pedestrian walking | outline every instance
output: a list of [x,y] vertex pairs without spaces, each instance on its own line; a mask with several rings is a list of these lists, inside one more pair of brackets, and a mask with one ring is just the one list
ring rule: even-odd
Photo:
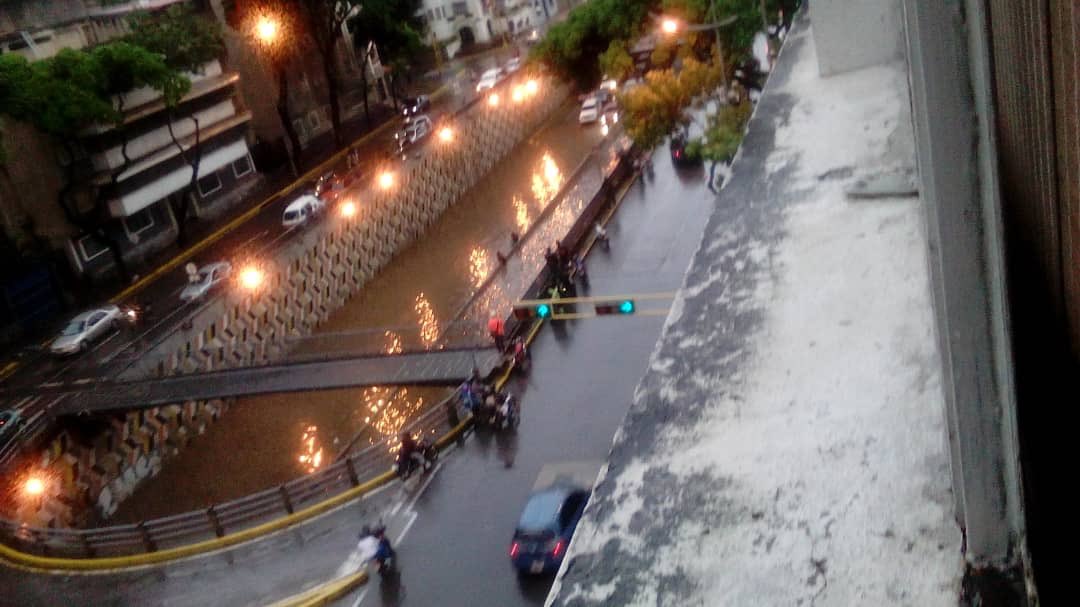
[[497,349],[502,353],[505,349],[505,324],[502,318],[492,317],[488,322],[488,327],[489,333],[494,342]]

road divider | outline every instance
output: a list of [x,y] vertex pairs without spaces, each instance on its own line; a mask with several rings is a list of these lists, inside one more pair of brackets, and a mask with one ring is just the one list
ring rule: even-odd
[[367,582],[369,577],[365,570],[361,570],[355,573],[341,577],[332,581],[318,586],[298,595],[274,603],[267,607],[320,607],[328,604]]

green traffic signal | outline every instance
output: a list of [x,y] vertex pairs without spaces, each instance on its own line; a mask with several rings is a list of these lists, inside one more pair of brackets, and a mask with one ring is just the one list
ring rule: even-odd
[[635,310],[635,303],[631,300],[623,300],[619,305],[618,309],[620,314],[633,314]]
[[551,307],[547,304],[539,304],[536,309],[536,313],[539,318],[545,318],[550,317],[551,313]]

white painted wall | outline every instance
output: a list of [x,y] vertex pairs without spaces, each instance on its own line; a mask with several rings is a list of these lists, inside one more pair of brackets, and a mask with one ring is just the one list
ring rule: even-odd
[[903,55],[903,14],[900,0],[814,0],[808,5],[814,41],[817,52],[819,71],[822,76],[828,76],[901,59]]
[[[159,150],[173,145],[167,125],[163,125],[131,139],[127,146],[127,156],[133,160],[138,160]],[[217,123],[232,117],[237,113],[231,98],[222,101],[195,114],[199,122],[200,128],[203,132]],[[93,163],[96,170],[102,171],[120,168],[124,163],[123,154],[119,145],[93,156]],[[195,134],[195,123],[186,116],[180,116],[173,124],[173,132],[178,140]]]

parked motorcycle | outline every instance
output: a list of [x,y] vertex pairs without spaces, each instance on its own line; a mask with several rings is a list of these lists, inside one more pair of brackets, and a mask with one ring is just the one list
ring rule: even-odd
[[404,459],[399,451],[395,461],[395,469],[396,473],[401,480],[407,480],[418,468],[422,468],[422,472],[426,473],[433,469],[437,461],[439,453],[437,447],[425,439],[421,439],[417,444],[415,451]]

